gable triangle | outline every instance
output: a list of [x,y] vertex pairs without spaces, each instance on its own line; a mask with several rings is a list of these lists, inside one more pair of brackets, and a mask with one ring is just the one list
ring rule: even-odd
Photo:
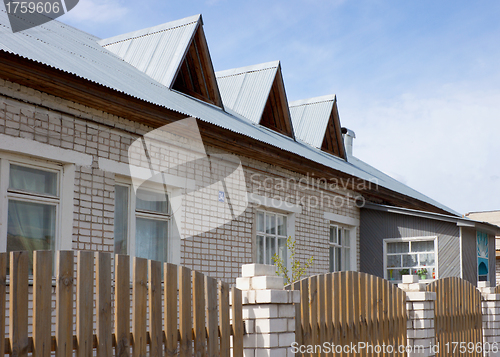
[[177,73],[175,80],[172,86],[173,89],[204,101],[213,104],[222,108],[222,99],[220,95],[219,90],[208,47],[202,26],[199,26],[195,33]]
[[259,124],[287,136],[294,138],[293,129],[280,67],[279,61],[265,63],[239,68],[217,72],[216,75],[225,109],[230,112],[234,112],[246,118],[255,124]]
[[[100,45],[121,58],[153,79],[171,89],[175,89],[183,93],[222,107],[222,101],[219,93],[211,60],[203,30],[203,23],[201,15],[196,15],[190,17],[98,41]],[[186,68],[191,71],[192,80],[185,86],[179,79],[179,73],[186,73]],[[194,86],[188,86],[192,81],[196,82]]]
[[289,103],[292,121],[295,134],[298,139],[312,146],[334,155],[345,160],[346,156],[342,135],[336,97],[334,94],[325,96],[295,101]]

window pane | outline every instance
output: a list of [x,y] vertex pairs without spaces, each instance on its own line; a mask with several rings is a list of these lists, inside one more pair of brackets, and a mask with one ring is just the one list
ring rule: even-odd
[[279,258],[281,258],[283,260],[285,268],[287,265],[287,248],[286,243],[287,239],[285,238],[279,238],[278,241],[278,252]]
[[344,246],[346,247],[350,247],[350,231],[348,230],[343,230],[344,234]]
[[338,243],[337,234],[337,227],[330,227],[330,242],[337,244]]
[[430,252],[434,251],[434,241],[417,241],[411,243],[411,251],[414,252]]
[[406,267],[412,267],[417,266],[417,259],[416,255],[414,255],[404,254],[403,256],[402,254],[403,260],[403,266]]
[[128,187],[116,185],[115,188],[115,202],[114,225],[114,250],[115,254],[127,254],[128,219],[128,206],[129,208],[128,199]]
[[343,270],[350,270],[350,248],[343,248],[344,268]]
[[262,236],[257,236],[257,263],[262,264],[264,264],[264,237]]
[[335,271],[341,271],[341,249],[337,247],[335,247]]
[[269,234],[276,234],[276,215],[266,213],[266,233]]
[[341,245],[342,245],[343,240],[343,236],[342,229],[340,228],[338,228],[338,244]]
[[334,247],[330,247],[329,250],[329,270],[330,272],[334,272],[335,270],[335,260]]
[[54,250],[56,221],[56,206],[29,202],[25,202],[13,200],[8,200],[8,207],[7,245],[7,251],[20,251],[22,250],[30,252],[30,261],[32,265],[32,251],[37,250]]
[[392,243],[387,243],[387,253],[404,253],[409,252],[409,242],[390,242]]
[[278,221],[278,235],[282,236],[286,236],[287,234],[286,227],[287,223],[287,219],[286,216],[279,216],[277,217]]
[[430,265],[434,265],[435,261],[434,257],[434,253],[429,253],[425,254],[419,254],[420,261],[420,265],[428,266]]
[[260,232],[264,232],[264,213],[262,212],[258,212],[257,215],[257,231]]
[[147,191],[142,189],[138,189],[136,193],[136,209],[150,211],[159,213],[168,214],[168,198],[165,192],[157,192]]
[[401,256],[399,255],[388,255],[387,258],[387,267],[401,267]]
[[272,260],[272,258],[276,252],[276,246],[275,248],[276,243],[276,239],[272,237],[266,237],[266,260],[265,264],[274,264]]
[[167,261],[168,233],[168,221],[154,220],[150,219],[138,218],[136,220],[136,256],[139,257],[163,262]]
[[45,194],[49,195],[58,196],[57,183],[57,173],[55,172],[46,171],[12,164],[10,165],[9,184],[9,189],[19,190],[41,194]]

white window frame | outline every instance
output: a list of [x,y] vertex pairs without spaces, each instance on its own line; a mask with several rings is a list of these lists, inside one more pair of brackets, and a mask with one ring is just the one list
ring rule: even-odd
[[[268,236],[273,236],[274,240],[276,254],[278,251],[278,239],[281,238],[288,239],[288,237],[292,235],[289,234],[289,215],[285,213],[260,208],[256,210],[255,238],[256,246],[255,262],[257,262],[258,255],[257,238],[260,235],[265,237],[266,240]],[[263,232],[257,232],[257,221],[259,212],[264,213],[264,226],[266,223],[266,214],[271,214],[276,216],[276,234],[270,234]],[[278,216],[286,217],[286,235],[278,235],[278,226],[277,224],[278,220]],[[287,264],[287,270],[289,265],[291,267],[290,257],[290,253],[287,246],[286,250]],[[265,259],[266,253],[266,244],[264,244],[264,250],[263,255]],[[273,265],[273,262],[269,262],[269,264]]]
[[[439,271],[438,266],[439,268],[438,257],[438,236],[424,236],[422,237],[415,237],[393,238],[387,238],[383,240],[383,259],[384,279],[389,280],[388,278],[387,269],[388,271],[387,262],[387,243],[400,242],[406,242],[429,241],[434,241],[434,259],[435,279],[425,279],[421,281],[428,282],[439,279]],[[401,282],[401,280],[390,280],[392,282]],[[412,268],[409,268],[411,272]]]
[[[335,247],[342,249],[348,247],[344,244],[338,244],[338,234],[340,229],[343,232],[349,231],[349,257],[348,255],[349,263],[349,268],[347,271],[357,271],[356,252],[357,248],[356,241],[357,243],[356,234],[356,227],[351,227],[337,223],[338,222],[331,222],[329,226],[328,233],[328,270],[331,272],[337,272],[334,265],[334,271],[331,271],[330,266],[331,265],[330,258],[330,248]],[[331,242],[330,239],[330,231],[332,228],[336,229],[337,235],[337,243]],[[343,242],[345,239],[345,234],[343,237]],[[341,254],[341,260],[343,255]],[[341,271],[345,271],[347,270],[339,270]]]
[[[178,208],[181,202],[172,198],[177,195],[177,190],[167,185],[166,190],[169,202],[169,211],[168,215],[157,215],[139,211],[136,210],[136,195],[130,178],[115,176],[115,185],[127,187],[128,191],[128,206],[127,210],[128,216],[127,245],[127,254],[130,256],[136,256],[136,217],[151,218],[168,221],[168,236],[167,249],[168,255],[166,261],[173,264],[180,264],[180,237],[175,234],[179,230],[173,229],[173,225],[177,223],[174,217],[174,213]],[[141,189],[161,193],[165,193],[165,187],[161,184],[153,182],[149,182],[141,184]]]
[[[10,153],[0,152],[0,251],[6,252],[7,248],[8,203],[9,199],[14,199],[19,201],[43,203],[56,205],[56,212],[55,235],[54,250],[72,250],[73,213],[74,209],[73,203],[75,172],[75,167],[73,164],[59,163],[38,158],[33,158]],[[16,192],[8,192],[9,180],[10,164],[34,168],[46,171],[58,173],[58,198],[47,195]]]

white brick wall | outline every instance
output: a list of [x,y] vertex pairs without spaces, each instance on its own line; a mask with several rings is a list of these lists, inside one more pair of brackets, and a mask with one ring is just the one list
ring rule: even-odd
[[[107,251],[113,251],[114,199],[115,174],[98,165],[98,159],[106,159],[128,164],[128,149],[133,141],[154,129],[144,125],[6,81],[0,79],[0,134],[23,138],[91,155],[94,161],[91,167],[76,167],[74,194],[73,248]],[[295,238],[297,242],[297,258],[304,261],[313,255],[315,259],[314,265],[309,274],[315,274],[327,271],[329,266],[328,243],[330,222],[324,218],[324,212],[330,212],[359,220],[359,210],[354,204],[352,197],[354,193],[339,187],[324,186],[309,178],[281,168],[241,156],[248,191],[265,197],[280,198],[294,204],[302,204],[302,211],[295,215]],[[206,208],[213,206],[219,188],[215,187],[210,191],[196,192],[185,197],[182,224],[183,238],[180,245],[181,264],[234,284],[241,265],[253,262],[255,253],[253,229],[256,207],[253,203],[238,217],[228,223],[222,218],[227,212]],[[167,169],[185,159],[182,150],[175,149],[167,150],[164,145],[153,145],[150,149],[152,160]],[[208,167],[187,167],[187,178],[192,178],[210,171]],[[220,226],[207,232],[190,237],[197,227],[210,227],[210,222],[219,222]],[[229,154],[216,148],[206,147],[207,155]],[[356,237],[357,266],[359,267],[359,228]],[[240,184],[234,178],[226,183],[230,186]],[[346,203],[335,207],[335,198]],[[284,180],[289,183],[284,187],[280,187],[279,182]],[[223,170],[218,164],[212,170]],[[134,159],[140,161],[145,159],[139,156]]]

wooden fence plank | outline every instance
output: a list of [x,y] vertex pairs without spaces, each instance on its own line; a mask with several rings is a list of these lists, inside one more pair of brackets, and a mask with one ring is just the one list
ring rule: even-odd
[[[303,336],[301,314],[301,303],[295,303],[295,338],[296,336],[295,341],[299,344],[297,345],[302,345],[303,343]],[[297,289],[300,293],[300,281],[297,281],[292,284],[292,290],[297,291]]]
[[161,273],[162,263],[158,261],[148,260],[148,274],[149,304],[149,323],[150,339],[149,354],[150,356],[161,357],[163,356],[163,336],[162,321],[161,280]]
[[218,288],[219,300],[219,316],[220,338],[220,357],[230,357],[230,340],[229,317],[229,285],[223,282],[219,282]]
[[177,348],[178,344],[177,314],[177,282],[178,277],[177,266],[169,263],[164,263],[164,305],[165,313],[164,311],[165,343],[165,355],[168,357],[176,356],[178,352]]
[[313,276],[309,278],[309,303],[310,311],[309,313],[311,337],[311,344],[315,345],[319,344],[318,318],[318,297],[317,280],[317,276]]
[[332,307],[334,303],[333,298],[332,275],[331,273],[324,275],[325,297],[325,303],[326,307],[323,313],[325,314],[326,334],[326,339],[331,345],[333,342],[333,335],[332,312]]
[[233,287],[231,292],[232,298],[232,316],[233,338],[233,350],[232,357],[243,357],[243,330],[242,307],[242,291],[234,287]]
[[73,354],[73,301],[74,279],[74,255],[73,251],[57,251],[57,267],[58,271],[56,285],[56,357],[71,357]]
[[219,355],[218,344],[218,326],[217,303],[217,282],[215,279],[205,276],[205,293],[206,307],[207,329],[207,357],[216,357]]
[[111,310],[111,254],[96,252],[95,254],[96,270],[96,328],[97,346],[96,351],[97,357],[107,357],[112,355],[112,331]]
[[[357,322],[359,326],[359,341],[364,342],[368,342],[366,333],[367,329],[366,319],[367,315],[366,302],[366,293],[367,295],[366,286],[366,274],[360,272],[358,279],[358,293],[355,297],[359,302],[359,311],[358,315]],[[359,355],[363,357],[366,356],[366,349],[362,349],[364,350],[359,351]]]
[[2,352],[5,351],[5,329],[6,307],[6,296],[7,274],[7,267],[8,253],[2,252],[0,255],[0,353],[4,353]]
[[191,270],[185,267],[180,266],[178,267],[179,277],[179,320],[180,342],[180,357],[192,356],[192,332],[191,309],[192,296],[191,295]]
[[[318,340],[319,344],[323,344],[326,340],[326,329],[325,306],[325,291],[324,276],[319,274],[316,278],[317,282],[317,305],[318,327],[319,325],[318,332]],[[323,352],[319,355],[323,357],[327,355]]]
[[133,344],[132,353],[133,357],[142,357],[146,355],[147,347],[147,333],[146,329],[147,323],[146,317],[147,311],[147,260],[143,258],[135,257],[133,259],[133,293],[132,298],[133,302],[132,319]]
[[11,356],[22,357],[28,355],[28,292],[29,256],[27,251],[21,252],[10,252],[10,288],[9,305],[10,309],[9,322],[9,334],[11,346]]
[[52,251],[34,251],[33,256],[34,267],[33,274],[33,346],[34,350],[33,357],[48,357],[51,353],[51,307],[52,269]]
[[199,357],[204,356],[206,352],[206,336],[205,303],[205,294],[204,277],[202,273],[196,271],[192,271],[193,303],[194,338],[194,356]]
[[334,302],[332,309],[332,323],[334,330],[334,344],[340,344],[341,336],[341,324],[340,326],[341,320],[340,305],[342,301],[340,290],[340,278],[339,273],[333,273],[332,276],[333,300]]
[[77,357],[91,357],[93,354],[93,286],[94,273],[93,269],[94,265],[93,259],[95,255],[89,251],[78,251],[77,256],[77,290],[76,313]]
[[304,345],[308,345],[311,344],[311,330],[309,316],[309,279],[305,278],[300,281],[301,306],[301,313],[302,329],[303,333],[302,340]]
[[115,255],[115,330],[116,342],[115,355],[118,357],[126,357],[130,356],[130,275],[130,260],[129,256],[123,255]]

